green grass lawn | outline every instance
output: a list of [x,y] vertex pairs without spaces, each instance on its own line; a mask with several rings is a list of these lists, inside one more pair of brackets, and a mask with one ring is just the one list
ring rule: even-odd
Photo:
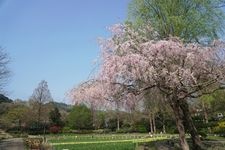
[[76,134],[78,135],[72,134],[74,135],[49,135],[47,138],[49,143],[57,150],[67,149],[72,150],[74,149],[79,150],[90,150],[88,149],[95,150],[106,150],[104,149],[111,150],[134,150],[136,146],[140,143],[152,141],[157,140],[168,138],[167,134],[162,137],[161,135],[156,135],[155,137],[151,138],[146,134],[107,134],[95,135],[97,134],[82,135]]
[[[48,135],[47,137],[48,143],[53,146],[54,150],[61,150],[65,149],[72,150],[135,150],[137,146],[142,146],[144,143],[153,144],[148,146],[154,148],[154,146],[155,141],[156,141],[165,145],[166,141],[169,139],[175,139],[179,136],[177,135],[166,134],[160,135],[161,134],[156,135],[150,138],[148,134],[59,134],[57,135]],[[208,136],[205,142],[211,145],[212,146],[207,146],[210,150],[215,148],[215,146],[220,147],[225,145],[223,143],[219,145],[216,143],[208,143],[211,141],[225,141],[225,137],[212,136]],[[177,139],[177,143],[178,144],[179,143]]]
[[206,140],[218,140],[225,141],[225,137],[218,136],[214,136],[210,135],[211,136],[207,136]]
[[118,140],[122,140],[139,139],[144,138],[148,136],[148,134],[110,134],[98,135],[94,134],[84,135],[75,134],[73,135],[52,135],[47,137],[49,142],[54,143],[74,142],[83,142],[100,141],[107,141]]
[[96,144],[98,143],[92,144],[82,144],[66,145],[59,145],[53,147],[57,150],[67,149],[72,150],[134,150],[135,148],[135,143],[129,142],[124,142],[122,143],[106,143]]

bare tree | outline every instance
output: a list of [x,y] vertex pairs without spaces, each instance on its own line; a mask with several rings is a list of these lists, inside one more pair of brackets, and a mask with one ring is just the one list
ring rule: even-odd
[[4,90],[3,90],[5,86],[8,81],[9,75],[10,77],[10,72],[8,68],[9,58],[6,52],[0,47],[0,93],[4,93]]
[[42,80],[39,84],[37,88],[34,91],[31,97],[30,96],[30,101],[34,108],[37,112],[37,122],[40,123],[41,121],[42,116],[44,108],[44,105],[48,102],[52,101],[52,99],[50,91],[49,91],[47,82],[44,80]]

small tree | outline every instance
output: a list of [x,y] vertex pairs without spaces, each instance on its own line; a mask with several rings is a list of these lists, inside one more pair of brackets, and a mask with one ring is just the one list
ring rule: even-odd
[[44,112],[45,108],[44,110],[44,105],[48,102],[52,101],[52,98],[50,92],[48,88],[48,85],[46,81],[44,80],[42,80],[39,84],[37,88],[34,91],[32,95],[29,100],[31,105],[32,105],[34,111],[36,111],[37,123],[39,124],[43,121],[45,116],[46,116],[46,112]]
[[49,116],[50,123],[53,125],[62,126],[61,114],[60,113],[58,108],[56,106],[54,109],[50,111]]
[[48,109],[46,109],[45,104],[47,107],[47,103],[53,100],[52,99],[50,92],[48,88],[48,85],[46,81],[44,80],[42,80],[39,84],[38,86],[34,91],[30,99],[30,102],[33,107],[34,110],[36,110],[37,120],[36,124],[37,126],[33,129],[37,129],[37,133],[38,132],[43,129],[44,138],[44,142],[46,139],[45,137],[46,129],[47,115],[45,114],[49,114]]
[[67,119],[69,127],[73,128],[72,129],[80,130],[87,129],[85,130],[93,129],[92,122],[92,116],[91,111],[87,106],[83,105],[75,105],[69,114]]

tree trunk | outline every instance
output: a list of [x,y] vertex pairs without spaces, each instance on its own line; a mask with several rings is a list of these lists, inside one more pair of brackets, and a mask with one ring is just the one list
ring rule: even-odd
[[149,113],[149,121],[150,129],[150,133],[153,133],[153,129],[152,116],[150,111]]
[[191,135],[191,137],[193,145],[193,149],[196,150],[202,150],[203,148],[203,146],[197,131],[193,122],[189,109],[188,104],[186,100],[181,100],[180,106],[184,115],[184,119],[187,125],[187,127]]
[[96,112],[93,104],[91,104],[91,108],[92,120],[92,125],[95,130],[98,129],[96,121]]
[[46,126],[46,121],[44,121],[44,138],[43,142],[46,143],[46,127],[45,124]]
[[153,128],[153,132],[156,133],[156,129],[155,118],[155,113],[153,112],[152,116]]
[[208,122],[208,115],[206,107],[204,103],[205,102],[202,102],[202,106],[204,114],[204,120],[207,125]]
[[[208,124],[208,116],[207,109],[204,102],[202,102],[202,106],[204,115],[204,120],[205,124]],[[211,128],[209,126],[208,129],[209,133],[211,133]]]
[[38,122],[38,126],[40,124],[41,120],[41,114],[42,104],[37,104],[39,105],[38,108],[38,121],[37,119]]
[[119,132],[120,128],[120,118],[119,109],[120,111],[119,107],[120,109],[119,101],[117,101],[115,102],[116,108],[117,122],[117,129]]
[[172,99],[171,103],[170,101],[170,106],[171,106],[175,117],[176,123],[177,128],[179,133],[180,147],[181,145],[182,150],[189,150],[189,146],[186,140],[185,135],[185,130],[183,122],[183,116],[182,111],[179,105],[180,105],[179,102],[180,101],[176,99]]
[[163,133],[166,134],[166,128],[164,122],[163,125]]
[[119,132],[120,128],[120,124],[119,113],[117,113],[117,129]]
[[162,120],[163,118],[162,122],[163,126],[163,131],[164,135],[166,132],[165,119],[164,114],[162,117],[163,117]]

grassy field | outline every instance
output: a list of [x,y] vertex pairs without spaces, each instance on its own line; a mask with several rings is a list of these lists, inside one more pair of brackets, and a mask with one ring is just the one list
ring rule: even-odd
[[67,150],[135,150],[135,144],[130,142],[126,142],[122,143],[106,143],[96,144],[98,143],[94,144],[87,144],[71,145],[59,145],[53,147],[57,150],[69,149]]
[[216,136],[210,135],[211,136],[207,136],[206,140],[216,140],[221,141],[219,140],[224,141],[225,141],[225,137]]
[[169,135],[163,135],[165,136],[159,135],[154,136],[156,137],[151,137],[150,138],[148,134],[105,134],[97,135],[93,134],[85,135],[76,135],[72,134],[74,135],[56,135],[48,136],[47,138],[49,143],[57,150],[67,149],[70,150],[90,150],[88,149],[95,150],[106,150],[104,149],[111,150],[133,150],[137,147],[139,143],[147,142],[169,138]]
[[[161,145],[166,145],[166,141],[169,139],[177,139],[178,135],[163,134],[163,135],[158,134],[153,136],[155,137],[151,137],[147,134],[64,134],[58,135],[48,135],[47,138],[48,142],[54,149],[55,150],[64,150],[62,149],[69,150],[117,150],[135,150],[139,145],[143,146],[143,143],[146,143],[151,144],[156,142],[157,140],[157,143],[161,143]],[[216,149],[220,149],[220,148],[225,146],[225,139],[224,137],[212,136],[208,136],[205,140],[204,142],[207,146],[209,150]],[[175,141],[177,141],[177,145],[179,145],[178,140]],[[155,147],[154,146],[154,143],[153,146],[149,146],[151,147]],[[190,138],[189,141],[190,143]]]

